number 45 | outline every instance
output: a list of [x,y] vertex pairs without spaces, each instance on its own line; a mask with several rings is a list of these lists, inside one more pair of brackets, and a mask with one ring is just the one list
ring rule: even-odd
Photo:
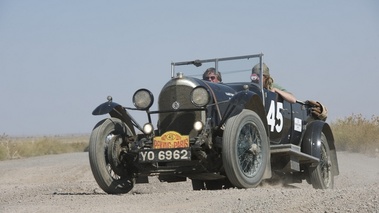
[[[277,132],[281,132],[283,128],[283,116],[281,113],[281,112],[283,108],[283,103],[279,102],[277,102],[277,106],[276,108],[275,106],[275,101],[273,100],[271,100],[270,107],[267,116],[268,126],[269,124],[271,128],[270,129],[271,132],[274,132],[274,126],[276,131]],[[276,109],[275,111],[275,107]],[[278,124],[277,122],[278,120]]]

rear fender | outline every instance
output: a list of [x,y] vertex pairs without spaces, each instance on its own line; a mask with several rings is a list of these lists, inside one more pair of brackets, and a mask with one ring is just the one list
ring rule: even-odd
[[126,111],[124,107],[123,108],[120,104],[113,102],[109,101],[102,104],[101,104],[93,110],[92,114],[95,115],[103,115],[109,113],[111,117],[114,117],[119,119],[126,123],[127,125],[134,135],[136,134],[135,131],[134,126],[132,122],[132,118],[130,114]]
[[336,150],[334,141],[334,137],[330,127],[326,122],[320,120],[316,120],[311,122],[307,125],[301,144],[301,150],[305,153],[320,159],[321,151],[321,133],[325,133],[324,134],[327,139],[330,150],[330,158],[332,162],[333,167],[333,174],[338,176],[339,172]]

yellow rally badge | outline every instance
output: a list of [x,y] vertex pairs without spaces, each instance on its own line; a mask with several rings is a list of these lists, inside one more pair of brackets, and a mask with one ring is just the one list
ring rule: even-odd
[[154,137],[153,144],[153,148],[155,149],[159,149],[178,148],[185,148],[189,147],[189,136],[183,136],[177,132],[173,131],[169,131],[160,136]]

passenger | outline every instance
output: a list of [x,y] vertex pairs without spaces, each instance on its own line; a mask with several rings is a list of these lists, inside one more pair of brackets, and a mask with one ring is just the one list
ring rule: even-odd
[[223,82],[222,81],[221,73],[220,72],[216,72],[216,69],[212,67],[208,68],[204,73],[203,76],[203,80],[212,82],[217,83]]
[[[270,75],[269,69],[265,63],[263,63],[263,87],[267,89],[280,95],[282,98],[291,103],[295,103],[297,101],[296,100],[295,96],[288,92],[287,90],[275,83],[274,82],[273,78]],[[252,73],[254,73],[258,74],[260,71],[260,64],[256,64],[252,69]]]

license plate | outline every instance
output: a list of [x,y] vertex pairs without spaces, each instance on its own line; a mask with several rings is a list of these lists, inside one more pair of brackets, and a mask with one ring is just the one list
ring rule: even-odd
[[190,148],[178,148],[176,149],[159,149],[143,150],[139,151],[139,162],[160,162],[179,161],[186,161],[191,160],[191,153]]

